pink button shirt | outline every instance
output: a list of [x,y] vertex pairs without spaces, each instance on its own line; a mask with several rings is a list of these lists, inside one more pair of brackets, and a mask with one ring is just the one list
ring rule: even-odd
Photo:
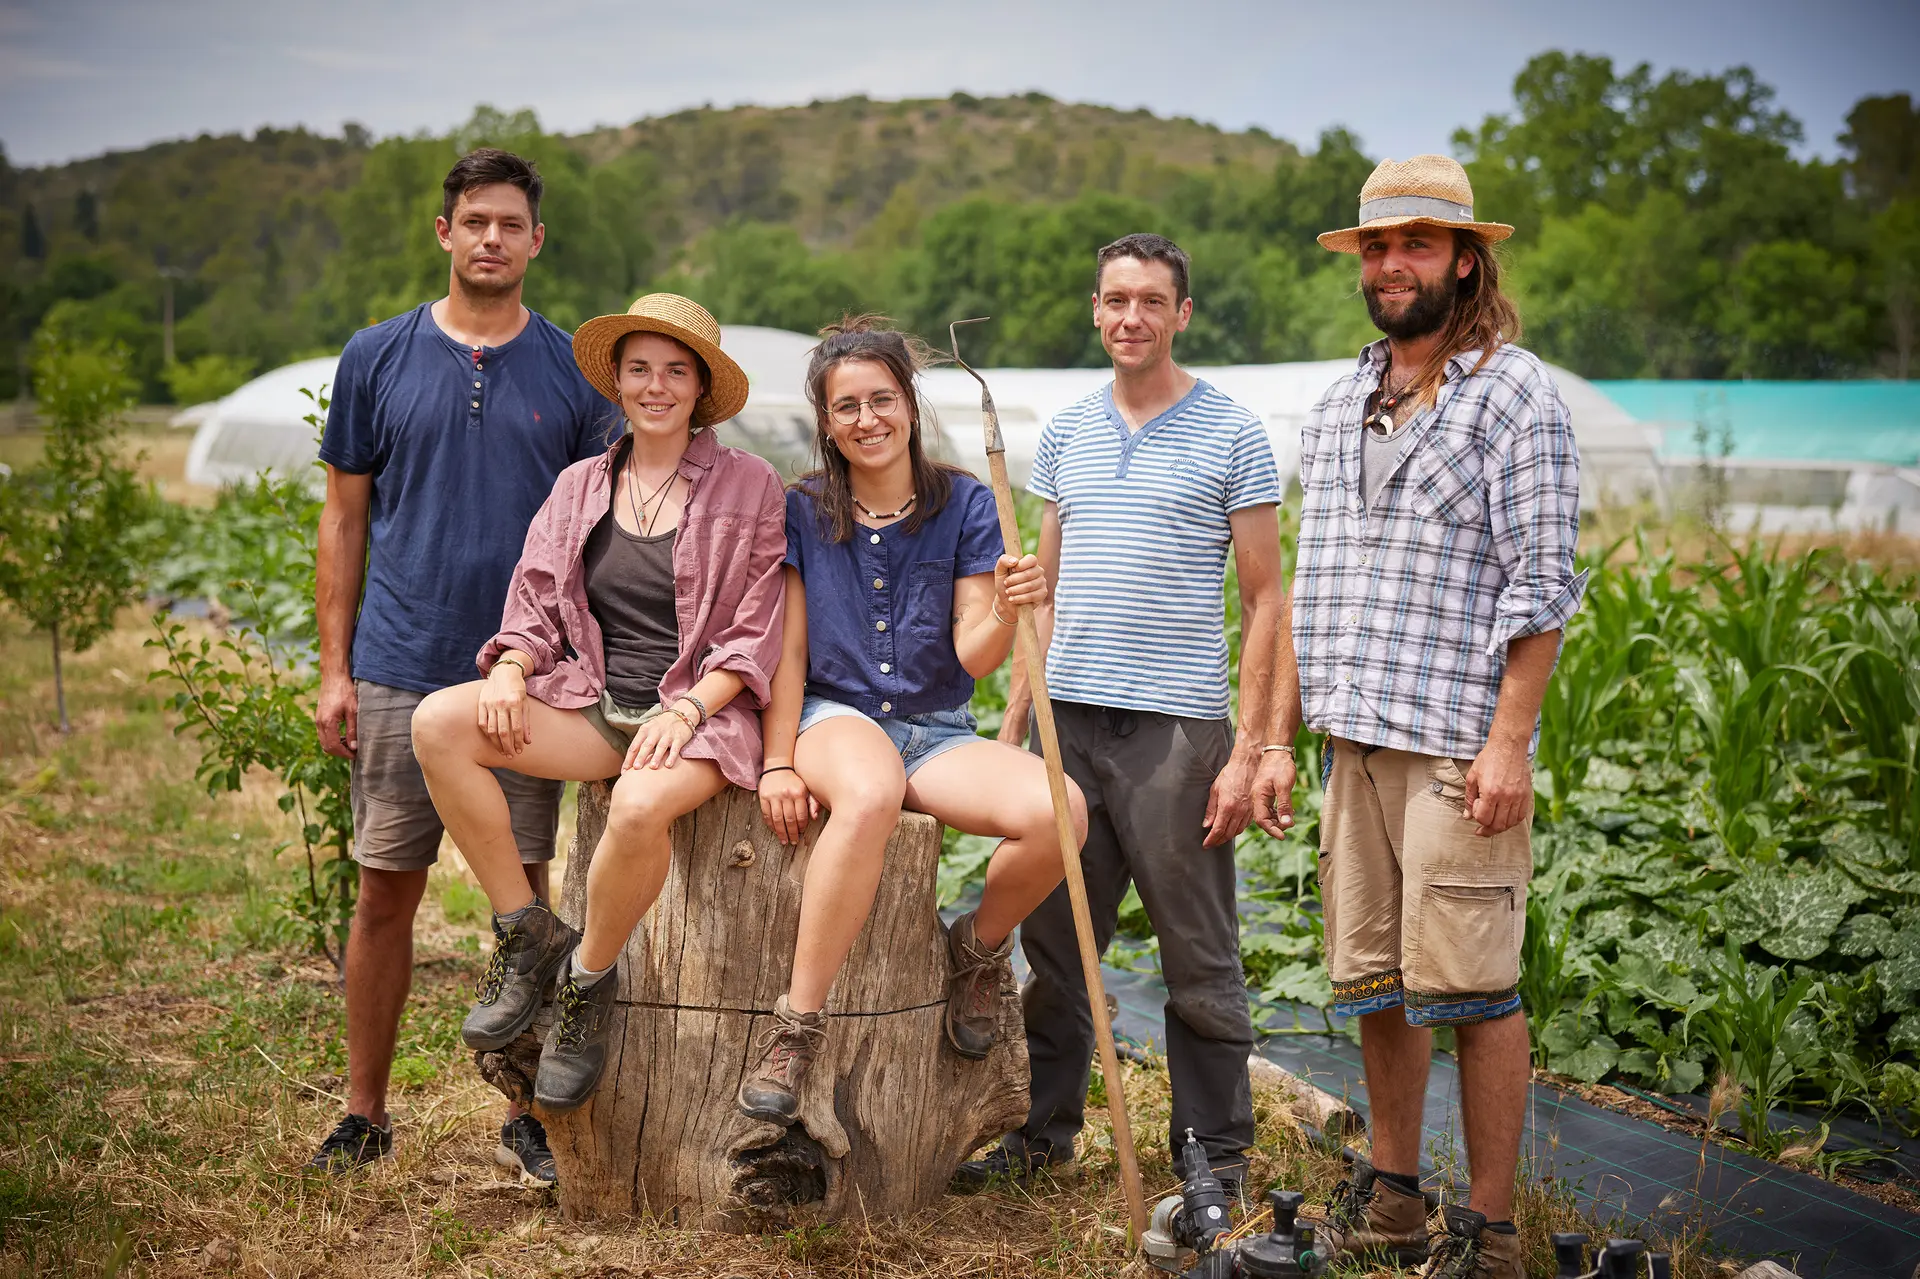
[[[784,607],[785,499],[779,476],[765,459],[719,444],[710,429],[695,433],[677,469],[689,488],[673,553],[679,655],[660,683],[661,700],[669,703],[714,669],[732,670],[746,682],[743,692],[701,725],[682,755],[714,762],[732,784],[755,789],[764,752],[758,711],[770,700],[769,682],[781,652]],[[584,559],[585,540],[610,508],[614,464],[623,447],[618,441],[606,454],[565,469],[530,527],[509,588],[500,632],[481,649],[476,664],[485,676],[508,649],[521,649],[535,660],[526,685],[530,696],[559,709],[577,709],[598,701],[606,681],[603,636],[587,602]]]

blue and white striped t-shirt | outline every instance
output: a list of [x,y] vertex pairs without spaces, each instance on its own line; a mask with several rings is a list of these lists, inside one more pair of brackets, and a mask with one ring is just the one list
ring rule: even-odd
[[1042,434],[1028,489],[1057,504],[1063,537],[1047,675],[1050,692],[1056,699],[1206,719],[1224,719],[1230,712],[1222,585],[1234,511],[1281,500],[1281,489],[1269,441],[1258,417],[1200,379],[1178,404],[1131,432],[1113,402],[1111,385],[1055,415]]

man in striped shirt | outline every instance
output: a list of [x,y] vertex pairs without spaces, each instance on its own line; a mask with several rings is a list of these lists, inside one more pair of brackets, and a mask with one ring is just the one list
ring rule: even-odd
[[[1058,414],[1044,431],[1028,488],[1045,500],[1039,554],[1056,594],[1038,618],[1065,767],[1088,799],[1089,831],[1082,858],[1097,944],[1104,951],[1131,881],[1157,934],[1167,990],[1166,1045],[1173,1095],[1169,1150],[1177,1152],[1191,1127],[1223,1182],[1240,1183],[1254,1132],[1247,1062],[1253,1039],[1238,945],[1233,841],[1252,816],[1250,793],[1267,713],[1282,589],[1276,510],[1282,491],[1261,420],[1173,362],[1172,343],[1192,317],[1187,255],[1161,236],[1139,233],[1098,252],[1092,317],[1115,369],[1113,384]],[[985,1159],[963,1166],[955,1184],[966,1189],[997,1175],[1019,1179],[1070,1159],[1082,1122],[1093,1033],[1068,898],[1063,886],[1029,916],[1020,933],[1033,976],[1023,996],[1032,1078],[1030,1119]],[[1244,638],[1238,740],[1230,714],[1222,583],[1229,545],[1236,555]],[[1025,739],[1030,701],[1018,666],[1000,739]]]
[[[1373,1163],[1357,1160],[1319,1236],[1331,1257],[1424,1260],[1433,1279],[1523,1279],[1522,1248],[1510,1217],[1529,1070],[1529,1038],[1516,987],[1530,868],[1531,758],[1540,707],[1565,625],[1578,609],[1586,575],[1573,572],[1578,526],[1578,455],[1567,409],[1543,364],[1516,344],[1520,318],[1502,291],[1492,245],[1512,232],[1508,225],[1474,221],[1468,175],[1446,156],[1382,163],[1361,192],[1360,226],[1319,236],[1323,247],[1360,256],[1362,293],[1381,338],[1320,401],[1301,432],[1302,507],[1289,640],[1283,640],[1270,741],[1292,743],[1302,721],[1325,738],[1319,874],[1326,953],[1336,1009],[1360,1019]],[[1469,1205],[1444,1208],[1444,1233],[1431,1241],[1418,1175],[1426,1084],[1434,1025],[1455,1029],[1471,1186]],[[1262,828],[1282,834],[1295,778],[1290,756],[1268,754],[1255,792]]]

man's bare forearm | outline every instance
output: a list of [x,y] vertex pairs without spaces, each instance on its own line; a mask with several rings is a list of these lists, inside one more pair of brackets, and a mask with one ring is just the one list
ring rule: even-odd
[[1498,694],[1493,725],[1489,733],[1489,742],[1517,744],[1523,751],[1529,743],[1542,705],[1546,687],[1557,661],[1562,631],[1557,629],[1514,639],[1508,646],[1507,665]]
[[1238,674],[1240,698],[1236,745],[1250,750],[1265,742],[1271,719],[1276,685],[1275,655],[1277,648],[1273,615],[1281,611],[1284,596],[1275,599],[1271,592],[1245,602],[1242,630],[1242,645]]
[[1302,723],[1299,676],[1291,623],[1291,592],[1283,589],[1278,610],[1278,624],[1273,628],[1274,674],[1270,712],[1266,722],[1265,743],[1272,745],[1292,745],[1297,737]]
[[368,532],[365,513],[339,509],[330,501],[320,518],[316,551],[316,620],[319,637],[321,673],[325,676],[344,676],[349,672],[352,643],[364,577]]

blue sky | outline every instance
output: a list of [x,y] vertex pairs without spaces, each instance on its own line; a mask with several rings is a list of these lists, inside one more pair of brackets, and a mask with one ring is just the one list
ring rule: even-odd
[[573,131],[707,103],[788,104],[861,92],[880,98],[1042,90],[1057,97],[1192,116],[1235,129],[1255,124],[1308,146],[1326,125],[1351,126],[1376,156],[1446,149],[1450,131],[1509,105],[1512,76],[1532,53],[1557,47],[1703,72],[1749,64],[1806,126],[1808,152],[1831,155],[1847,109],[1863,94],[1920,91],[1920,0],[1615,0],[1611,3],[1499,0],[1361,6],[1245,0],[1071,0],[953,0],[948,5],[566,0],[478,5],[449,0],[0,0],[0,139],[14,165],[44,164],[172,137],[300,124],[330,132],[355,119],[381,135],[454,126],[479,102],[534,109],[548,128]]

